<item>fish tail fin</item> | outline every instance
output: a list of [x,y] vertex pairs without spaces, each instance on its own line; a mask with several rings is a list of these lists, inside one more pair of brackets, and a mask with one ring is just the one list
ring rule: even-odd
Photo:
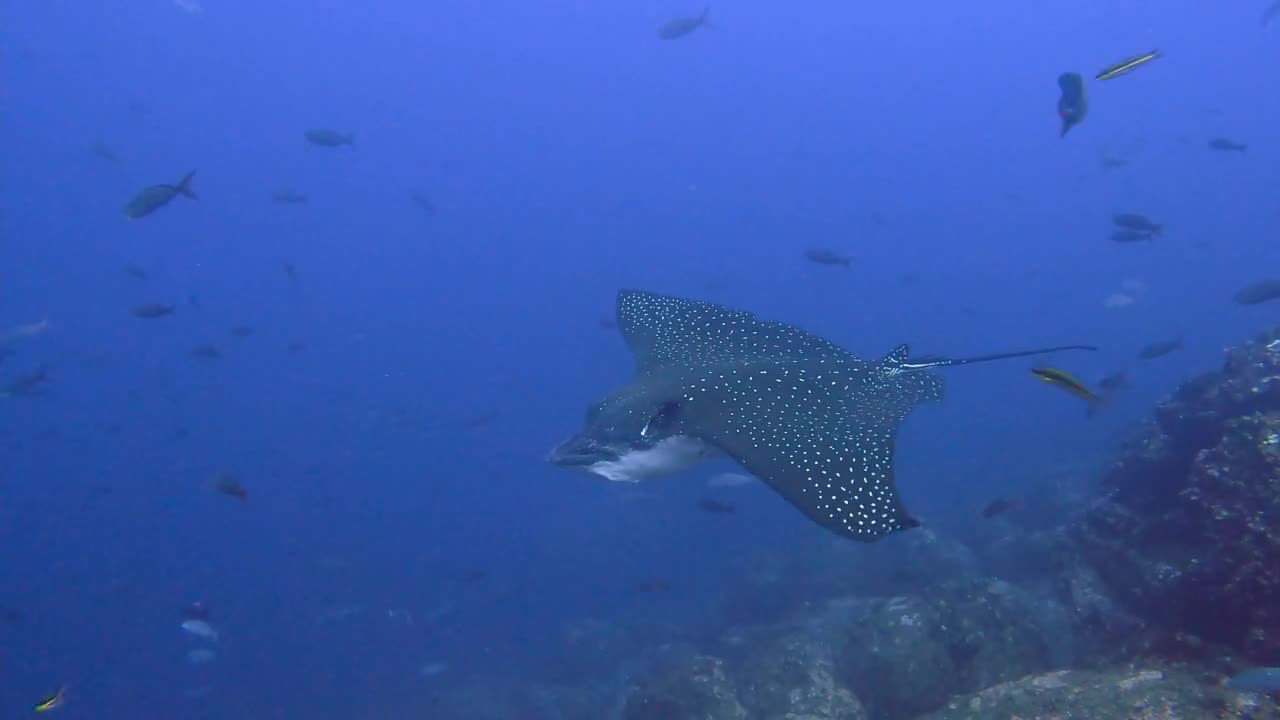
[[712,23],[709,17],[709,6],[706,6],[699,17],[699,24],[705,28],[710,29],[715,29],[718,27],[716,24]]
[[345,137],[345,142],[349,145],[354,146],[356,137],[356,132],[350,132]]
[[194,170],[186,174],[174,187],[181,194],[192,199],[198,199],[198,197],[191,187],[191,184],[196,171]]
[[1153,224],[1151,235],[1154,237],[1163,237],[1163,224]]
[[1086,412],[1086,418],[1094,418],[1102,408],[1105,403],[1104,397],[1094,397],[1088,401]]

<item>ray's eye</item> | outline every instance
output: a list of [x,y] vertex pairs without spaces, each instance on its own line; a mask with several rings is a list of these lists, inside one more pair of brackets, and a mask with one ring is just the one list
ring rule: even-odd
[[649,437],[655,435],[668,433],[674,426],[678,419],[680,404],[674,401],[670,401],[660,406],[645,424],[640,433],[642,437]]

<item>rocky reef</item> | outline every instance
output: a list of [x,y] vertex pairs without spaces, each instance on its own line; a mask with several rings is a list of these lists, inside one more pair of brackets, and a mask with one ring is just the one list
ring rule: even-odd
[[918,720],[1007,720],[1011,718],[1067,719],[1071,718],[1145,720],[1267,720],[1275,718],[1280,708],[1262,696],[1231,691],[1186,669],[1118,668],[1100,672],[1061,670],[1027,677],[994,686],[972,695],[954,699],[942,710],[923,716]]
[[[1086,670],[1046,669],[1048,637],[1055,629],[1028,624],[1023,601],[993,580],[966,587],[954,586],[929,598],[845,599],[832,601],[819,611],[772,627],[747,629],[722,639],[714,652],[685,645],[658,647],[637,672],[624,672],[621,686],[610,680],[593,685],[559,685],[526,681],[478,681],[453,687],[433,704],[427,717],[457,720],[802,720],[1006,720],[1010,718],[1124,718],[1131,720],[1270,720],[1280,717],[1280,706],[1263,694],[1239,692],[1224,685],[1224,676],[1204,665],[1145,661]],[[598,680],[606,680],[618,668],[602,666]],[[1025,674],[1027,665],[1042,671]]]
[[1229,351],[1223,369],[1189,380],[1158,406],[1153,419],[1144,425],[1102,481],[1108,495],[1089,510],[1071,533],[1081,552],[1115,595],[1134,613],[1174,633],[1228,646],[1257,662],[1275,662],[1280,656],[1280,328]]

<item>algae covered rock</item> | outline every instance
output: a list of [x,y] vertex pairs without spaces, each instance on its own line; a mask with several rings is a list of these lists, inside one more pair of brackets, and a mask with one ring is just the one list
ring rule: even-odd
[[737,690],[721,659],[712,656],[682,653],[668,653],[655,664],[626,695],[621,716],[623,720],[746,720],[747,714],[737,698]]
[[744,704],[753,720],[865,720],[867,716],[859,700],[836,679],[834,663],[828,650],[822,642],[803,633],[794,633],[779,638],[763,646],[760,651],[752,654],[741,673]]
[[519,679],[477,678],[453,684],[441,690],[423,709],[422,717],[455,720],[507,720],[518,717],[522,720],[601,720],[599,708],[607,706],[609,702],[606,692],[587,687],[558,687],[529,683]]
[[972,695],[952,699],[944,709],[922,716],[917,720],[1009,720],[1013,718],[1031,719],[1082,720],[1272,720],[1280,715],[1280,708],[1266,698],[1255,694],[1238,693],[1207,681],[1205,677],[1182,670],[1128,668],[1106,671],[1059,671],[1028,676],[991,687]]
[[953,695],[972,691],[1050,666],[1050,649],[1043,629],[1035,624],[1037,599],[1028,597],[1004,581],[988,579],[945,584],[921,596],[891,598],[857,602],[847,622],[843,643],[836,656],[838,679],[842,679],[875,717],[908,717],[940,707]]
[[1231,350],[1222,371],[1190,380],[1159,405],[1155,420],[1148,424],[1103,481],[1110,495],[1090,510],[1073,532],[1081,551],[1112,591],[1138,615],[1148,618],[1175,633],[1190,633],[1229,646],[1263,662],[1280,650],[1280,327],[1256,341]]

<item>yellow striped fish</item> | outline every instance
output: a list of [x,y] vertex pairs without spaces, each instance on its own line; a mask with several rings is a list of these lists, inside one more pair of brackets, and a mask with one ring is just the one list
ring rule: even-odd
[[1095,78],[1097,80],[1107,80],[1128,73],[1145,64],[1160,57],[1161,53],[1157,48],[1148,52],[1128,58],[1112,64],[1099,71]]
[[38,713],[47,712],[58,708],[65,702],[66,688],[62,687],[57,692],[41,701],[35,705],[34,711]]
[[1080,380],[1064,370],[1053,368],[1033,368],[1031,371],[1034,376],[1047,383],[1058,387],[1085,400],[1088,404],[1088,415],[1092,416],[1101,404],[1102,400]]

